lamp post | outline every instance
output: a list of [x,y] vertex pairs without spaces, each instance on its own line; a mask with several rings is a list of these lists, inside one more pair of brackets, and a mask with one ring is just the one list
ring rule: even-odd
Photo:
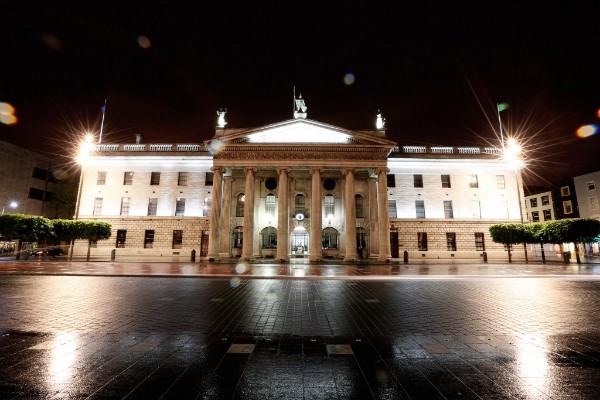
[[15,201],[10,201],[7,199],[6,199],[3,205],[1,214],[3,214],[5,213],[5,209],[8,204],[12,209],[15,209],[18,205],[19,204]]
[[[85,165],[89,162],[91,154],[95,148],[94,141],[94,135],[87,133],[84,139],[79,146],[79,151],[77,155],[76,160],[80,167],[80,173],[76,206],[74,218],[76,221],[79,217],[80,207],[81,198],[82,194],[82,189],[84,174],[84,169]],[[71,243],[69,255],[70,260],[72,260],[74,244],[74,240],[72,240]]]
[[[522,148],[516,141],[514,138],[509,138],[505,147],[503,145],[503,157],[506,163],[514,170],[515,174],[516,186],[518,198],[519,211],[520,215],[520,220],[522,224],[524,223],[523,208],[521,193],[522,185],[520,185],[521,169],[524,164],[522,157],[521,159]],[[523,243],[524,249],[525,260],[527,264],[528,262],[527,245]]]

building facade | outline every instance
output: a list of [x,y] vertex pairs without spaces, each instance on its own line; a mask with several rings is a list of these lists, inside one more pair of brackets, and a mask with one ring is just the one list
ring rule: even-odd
[[[112,224],[114,234],[109,240],[93,243],[92,256],[107,257],[114,248],[117,256],[189,258],[192,250],[205,259],[235,259],[250,260],[268,258],[280,261],[301,258],[316,262],[327,258],[352,262],[362,259],[386,261],[407,256],[414,259],[482,258],[485,251],[492,258],[506,258],[503,246],[493,243],[488,232],[489,226],[496,223],[522,221],[524,214],[522,183],[519,172],[507,166],[497,148],[402,146],[387,139],[382,118],[378,114],[375,130],[350,130],[307,119],[306,109],[301,102],[291,120],[251,129],[226,129],[225,113],[221,111],[214,137],[202,144],[99,144],[83,169],[77,218],[101,220]],[[87,243],[76,243],[75,254],[86,252]]]

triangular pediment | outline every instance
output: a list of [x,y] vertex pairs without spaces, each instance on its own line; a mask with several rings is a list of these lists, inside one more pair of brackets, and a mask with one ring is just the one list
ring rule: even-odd
[[244,130],[226,130],[218,131],[216,137],[222,144],[237,144],[246,143],[254,145],[263,144],[268,145],[279,144],[317,145],[328,144],[344,144],[381,145],[389,145],[394,143],[382,137],[368,133],[350,130],[310,120],[296,119],[261,127]]

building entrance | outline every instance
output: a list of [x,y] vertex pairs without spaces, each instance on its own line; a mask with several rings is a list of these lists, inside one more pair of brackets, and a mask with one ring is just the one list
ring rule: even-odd
[[304,228],[297,228],[292,232],[291,239],[290,243],[292,248],[290,249],[292,256],[307,256],[309,247],[309,236]]

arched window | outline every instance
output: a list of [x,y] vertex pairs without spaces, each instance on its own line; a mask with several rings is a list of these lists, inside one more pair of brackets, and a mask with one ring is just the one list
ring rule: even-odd
[[326,219],[333,218],[335,215],[335,200],[333,195],[329,194],[324,197],[324,214]]
[[242,248],[243,240],[243,228],[240,226],[236,226],[238,227],[235,227],[232,233],[232,247],[235,248]]
[[277,232],[276,228],[272,227],[265,227],[261,232],[261,248],[266,249],[272,249],[277,248]]
[[276,199],[275,195],[271,194],[268,194],[265,199],[265,211],[267,215],[271,216],[275,216],[275,211]]
[[338,247],[339,234],[337,230],[331,227],[328,227],[322,230],[322,249],[337,249]]
[[236,209],[236,217],[242,217],[244,216],[244,212],[245,196],[243,193],[241,193],[237,196]]
[[364,217],[363,198],[361,195],[357,194],[356,196],[355,194],[355,202],[356,218],[362,218]]
[[300,212],[303,213],[305,213],[305,196],[301,194],[297,194],[295,198],[295,213],[293,214],[296,214]]

